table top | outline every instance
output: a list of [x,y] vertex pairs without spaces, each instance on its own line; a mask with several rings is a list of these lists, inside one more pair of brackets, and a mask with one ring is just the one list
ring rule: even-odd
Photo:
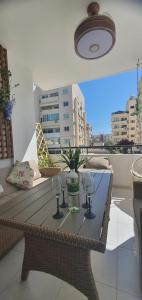
[[[61,219],[54,219],[52,215],[56,213],[56,177],[50,178],[46,181],[31,189],[22,192],[3,205],[0,208],[0,224],[2,224],[18,228],[24,231],[29,231],[29,226],[34,226],[30,228],[40,229],[44,228],[44,231],[48,234],[56,232],[56,237],[68,239],[68,236],[71,243],[72,239],[77,242],[80,241],[82,246],[86,248],[87,244],[89,248],[104,252],[105,250],[107,234],[107,229],[109,218],[109,214],[111,199],[112,173],[108,171],[100,171],[88,170],[94,174],[94,178],[95,192],[92,198],[92,210],[96,216],[94,219],[87,219],[83,216],[86,210],[82,207],[82,203],[85,202],[85,194],[81,185],[80,188],[80,211],[75,213],[70,212],[68,208],[61,209],[65,216]],[[65,190],[65,199],[68,203],[68,196]],[[62,202],[62,194],[59,201]],[[82,172],[86,172],[86,170],[82,170]]]

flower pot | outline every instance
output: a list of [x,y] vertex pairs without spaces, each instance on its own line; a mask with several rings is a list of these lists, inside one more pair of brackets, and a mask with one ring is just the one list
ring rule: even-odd
[[41,173],[42,177],[50,177],[55,176],[61,172],[63,170],[59,167],[43,167],[39,169],[40,173]]

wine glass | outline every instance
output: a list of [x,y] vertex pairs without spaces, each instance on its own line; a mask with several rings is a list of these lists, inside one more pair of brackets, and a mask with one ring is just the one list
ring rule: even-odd
[[56,197],[57,195],[60,196],[61,192],[61,176],[59,175],[57,175],[56,180]]
[[57,207],[57,211],[53,216],[53,218],[58,219],[62,218],[64,216],[63,211],[62,213],[59,209],[59,200],[61,192],[61,176],[59,175],[57,175],[56,180],[56,193]]
[[61,175],[61,183],[62,189],[65,189],[66,186],[67,176],[66,172],[62,172]]
[[86,209],[87,208],[88,208],[87,191],[88,193],[88,184],[87,177],[89,173],[85,172],[86,173],[82,173],[81,176],[81,180],[84,192],[86,196],[86,200],[82,205],[82,207]]
[[93,174],[91,173],[89,173],[87,177],[87,194],[91,196],[93,195],[95,191],[94,178]]
[[62,204],[60,206],[61,208],[65,208],[68,207],[68,203],[65,202],[64,190],[65,190],[67,178],[66,177],[66,172],[62,172],[61,175],[61,186],[62,190],[63,198]]
[[95,218],[95,214],[91,211],[91,199],[95,192],[94,178],[93,174],[89,173],[87,177],[87,199],[88,205],[87,212],[84,214],[86,218],[91,219]]

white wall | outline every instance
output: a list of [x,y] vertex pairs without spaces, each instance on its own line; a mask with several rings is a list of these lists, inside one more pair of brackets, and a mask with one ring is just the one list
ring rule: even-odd
[[[109,161],[112,166],[114,174],[113,177],[113,186],[127,188],[132,188],[133,179],[130,171],[132,166],[133,161],[139,157],[142,157],[142,155],[140,154],[104,154],[101,156],[108,157]],[[96,156],[100,156],[102,155],[98,155]],[[141,164],[142,166],[142,162],[141,160]]]
[[[113,179],[113,186],[127,188],[132,188],[133,179],[130,171],[132,166],[133,161],[139,157],[142,157],[142,155],[140,154],[108,154],[104,155],[102,155],[109,158],[109,161],[112,166],[114,174]],[[142,160],[141,162],[141,167],[142,165]]]
[[12,85],[18,83],[21,85],[15,89],[15,95],[16,103],[13,110],[12,119],[13,140],[14,150],[14,160],[28,160],[33,159],[37,160],[36,136],[35,131],[35,111],[34,107],[33,88],[32,72],[27,68],[16,58],[8,51],[8,66],[12,74]]
[[40,121],[40,105],[39,100],[41,93],[42,90],[37,86],[34,91],[34,100],[35,114],[35,120],[38,124]]

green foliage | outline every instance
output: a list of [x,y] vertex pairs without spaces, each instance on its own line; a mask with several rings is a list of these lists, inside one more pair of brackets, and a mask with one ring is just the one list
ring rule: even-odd
[[[0,90],[0,108],[3,110],[5,110],[7,103],[10,98],[10,91],[9,87],[2,87]],[[4,69],[0,69],[0,76],[3,82],[7,81],[9,78],[10,76],[11,78],[11,73],[8,69],[7,71],[7,68],[2,68]]]
[[80,148],[72,149],[69,143],[69,150],[67,150],[65,154],[61,154],[62,160],[59,161],[63,163],[67,165],[65,166],[70,168],[71,164],[71,161],[74,160],[75,166],[75,171],[77,171],[79,167],[85,163],[86,163],[86,157],[85,159],[80,157],[81,152]]
[[[134,145],[134,142],[132,141],[127,140],[129,139],[124,139],[120,140],[117,144],[119,147],[119,151],[122,153],[127,154],[131,148],[132,147],[129,147]],[[123,146],[125,147],[120,147]]]
[[54,167],[55,165],[55,164],[51,158],[49,154],[47,154],[41,150],[39,150],[38,153],[38,164],[40,168],[47,167]]

